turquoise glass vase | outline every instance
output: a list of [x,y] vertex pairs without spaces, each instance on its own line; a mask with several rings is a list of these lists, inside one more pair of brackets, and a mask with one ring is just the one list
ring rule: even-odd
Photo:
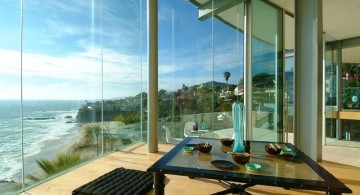
[[245,152],[245,149],[243,139],[244,141],[243,137],[245,118],[245,111],[244,104],[240,102],[234,102],[232,106],[232,113],[234,132],[234,143],[233,152]]

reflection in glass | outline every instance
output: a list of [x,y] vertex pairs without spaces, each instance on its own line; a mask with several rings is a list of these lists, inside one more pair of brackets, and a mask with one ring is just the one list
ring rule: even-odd
[[253,88],[252,100],[254,124],[253,129],[253,140],[271,140],[275,141],[281,139],[283,124],[282,116],[283,104],[283,70],[282,39],[283,24],[282,21],[282,10],[267,3],[262,1],[253,1],[253,29],[252,33],[253,38],[252,45],[252,60],[253,66],[252,70]]

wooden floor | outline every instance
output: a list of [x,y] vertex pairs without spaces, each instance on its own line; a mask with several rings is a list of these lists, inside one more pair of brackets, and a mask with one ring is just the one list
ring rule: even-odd
[[[173,147],[173,145],[159,144],[159,153],[147,153],[147,144],[141,143],[124,150],[115,152],[111,154],[80,167],[40,185],[36,186],[22,194],[41,195],[67,195],[71,194],[72,190],[118,167],[122,167],[140,170],[145,170]],[[187,195],[191,194],[204,195],[213,193],[226,189],[215,180],[199,179],[190,179],[186,177],[171,175],[166,175],[166,181],[165,194],[180,194]],[[319,164],[326,169],[348,186],[353,192],[353,194],[360,194],[360,168],[358,167],[348,166],[326,161],[323,161]],[[298,195],[304,194],[309,195],[325,194],[324,192],[293,190],[287,190],[282,188],[262,186],[258,185],[247,189],[247,191],[253,194],[275,195],[287,195],[294,194]],[[151,190],[149,194],[153,193]]]

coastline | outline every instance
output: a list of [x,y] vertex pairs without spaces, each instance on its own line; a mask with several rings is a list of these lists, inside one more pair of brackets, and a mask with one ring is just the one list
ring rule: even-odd
[[[81,132],[83,125],[78,123],[74,123],[74,127],[72,127],[65,131],[69,133],[55,140],[49,140],[45,142],[41,150],[38,154],[25,158],[25,167],[24,171],[25,177],[30,174],[35,174],[41,171],[36,162],[36,160],[45,159],[54,159],[59,152],[66,152],[77,139],[81,136]],[[22,175],[21,171],[15,175],[14,178],[15,181],[0,181],[0,194],[8,195],[12,194],[16,191],[15,189],[21,186],[21,179]],[[29,184],[29,179],[25,178],[25,182]]]
[[[25,175],[27,175],[40,170],[36,162],[36,160],[45,159],[54,159],[59,152],[66,152],[68,148],[70,148],[72,143],[81,135],[82,124],[75,123],[75,126],[69,129],[67,135],[63,136],[59,139],[53,140],[49,140],[45,142],[43,147],[40,153],[37,154],[26,159],[25,160],[26,165],[25,168]],[[27,172],[26,170],[32,170],[32,172]]]

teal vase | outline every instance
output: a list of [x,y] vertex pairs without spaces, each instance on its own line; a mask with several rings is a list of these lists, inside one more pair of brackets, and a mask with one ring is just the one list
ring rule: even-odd
[[244,104],[240,102],[234,102],[232,106],[232,113],[234,132],[234,143],[233,152],[245,152],[245,149],[243,140],[244,140],[243,136],[245,119],[245,111]]

